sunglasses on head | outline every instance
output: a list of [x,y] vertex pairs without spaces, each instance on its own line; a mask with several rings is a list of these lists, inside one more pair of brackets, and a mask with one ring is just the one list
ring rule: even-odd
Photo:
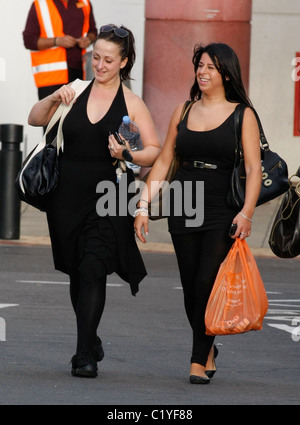
[[107,33],[113,31],[116,36],[120,38],[124,38],[128,36],[129,34],[130,33],[126,30],[122,28],[116,28],[110,25],[105,25],[100,28],[100,33]]

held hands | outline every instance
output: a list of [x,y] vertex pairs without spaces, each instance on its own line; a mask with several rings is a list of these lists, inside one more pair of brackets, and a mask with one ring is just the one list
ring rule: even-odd
[[75,47],[77,45],[78,39],[75,38],[69,35],[65,35],[65,36],[56,38],[56,45],[59,47],[67,48],[66,49]]
[[85,37],[75,38],[69,35],[65,35],[65,36],[56,38],[56,44],[58,47],[62,47],[67,49],[75,47],[77,44],[81,49],[85,49],[90,46],[92,42],[90,38],[89,37]]
[[92,42],[90,38],[88,37],[82,37],[76,40],[78,45],[81,49],[85,49],[89,47],[90,46]]

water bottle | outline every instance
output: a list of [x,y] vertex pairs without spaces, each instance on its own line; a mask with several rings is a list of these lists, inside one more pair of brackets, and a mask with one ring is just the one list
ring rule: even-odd
[[[130,120],[129,116],[124,116],[121,124],[119,128],[119,132],[122,136],[129,144],[131,150],[134,151],[138,151],[143,149],[143,145],[142,140],[140,136],[140,132],[138,127],[134,122]],[[135,172],[133,173],[138,173],[140,169],[140,166],[127,162],[126,163],[127,167],[133,170]]]

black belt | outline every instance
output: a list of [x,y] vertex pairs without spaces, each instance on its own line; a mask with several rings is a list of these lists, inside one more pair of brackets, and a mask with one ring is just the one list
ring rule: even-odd
[[183,161],[182,160],[181,165],[186,166],[190,166],[194,168],[198,168],[217,169],[217,165],[203,162],[204,161],[196,161],[198,160],[192,161],[192,160],[190,161]]

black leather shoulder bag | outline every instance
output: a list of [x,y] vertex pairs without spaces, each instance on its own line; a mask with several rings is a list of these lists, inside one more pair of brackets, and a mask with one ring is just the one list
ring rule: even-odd
[[[289,187],[288,176],[288,168],[286,162],[276,153],[270,150],[269,145],[265,136],[264,131],[257,112],[252,108],[258,123],[260,134],[261,163],[262,167],[262,184],[257,206],[267,202],[279,196],[287,191]],[[244,104],[239,104],[234,113],[234,122],[236,145],[236,150],[234,168],[231,176],[230,189],[227,195],[227,204],[234,209],[241,210],[243,207],[245,199],[246,177],[243,149],[241,138],[244,112],[247,106]]]

